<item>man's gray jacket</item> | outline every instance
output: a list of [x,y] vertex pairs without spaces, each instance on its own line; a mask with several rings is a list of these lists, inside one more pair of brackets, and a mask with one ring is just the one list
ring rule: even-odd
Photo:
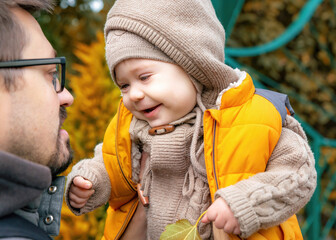
[[48,167],[28,161],[6,152],[0,151],[0,239],[36,239],[35,236],[38,235],[40,239],[52,239],[47,235],[58,235],[60,226],[60,214],[62,205],[65,177],[58,177],[52,181],[51,173]]

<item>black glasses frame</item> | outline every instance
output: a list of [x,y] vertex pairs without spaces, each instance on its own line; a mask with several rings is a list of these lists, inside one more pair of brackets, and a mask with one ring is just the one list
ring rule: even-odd
[[65,84],[66,61],[66,57],[58,57],[54,58],[50,58],[34,59],[28,59],[16,60],[10,61],[0,62],[0,68],[17,68],[33,66],[44,65],[57,64],[61,64],[62,69],[61,76],[61,88],[59,91],[55,91],[58,93],[62,92],[64,88]]

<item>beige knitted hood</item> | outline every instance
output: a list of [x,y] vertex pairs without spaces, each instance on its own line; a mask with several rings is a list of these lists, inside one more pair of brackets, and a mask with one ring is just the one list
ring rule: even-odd
[[[147,58],[176,63],[184,69],[196,82],[196,86],[202,85],[203,89],[198,88],[201,93],[202,103],[208,108],[214,106],[217,96],[221,91],[229,86],[229,84],[238,80],[236,75],[232,68],[224,64],[224,55],[225,33],[222,26],[217,18],[210,0],[117,0],[108,14],[105,27],[106,49],[106,56],[108,64],[112,74],[117,63],[128,58],[136,57],[141,59],[141,54],[137,53],[142,52],[142,58]],[[126,43],[129,42],[117,37],[123,30],[135,38],[145,40],[140,44],[144,46],[141,51],[135,48],[134,52],[127,50],[134,46]],[[119,56],[125,52],[129,55]],[[144,50],[148,49],[152,54]]]

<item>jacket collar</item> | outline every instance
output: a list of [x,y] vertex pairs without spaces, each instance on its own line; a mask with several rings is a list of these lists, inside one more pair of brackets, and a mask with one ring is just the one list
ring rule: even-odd
[[54,179],[50,186],[46,189],[42,195],[40,205],[38,210],[39,216],[39,227],[41,228],[49,234],[54,236],[58,235],[60,230],[61,214],[65,184],[65,176],[59,176]]
[[12,154],[6,152],[0,151],[0,218],[5,216],[14,212],[16,214],[38,226],[51,235],[58,235],[60,226],[61,210],[62,205],[65,179],[65,177],[56,177],[51,183],[51,173],[48,167],[26,160]]
[[230,83],[230,85],[225,89],[220,92],[217,98],[216,103],[217,109],[222,109],[230,107],[238,106],[244,103],[250,99],[253,95],[255,92],[255,88],[253,84],[252,77],[251,79],[250,75],[243,71],[238,70],[240,69],[235,69],[234,71],[239,79],[236,82]]
[[0,151],[0,217],[4,216],[11,213],[15,210],[22,208],[40,196],[43,191],[51,184],[51,173],[48,167],[26,160],[12,154],[6,152]]
[[63,200],[63,195],[65,183],[65,176],[61,176],[54,179],[50,186],[37,198],[24,207],[15,211],[15,215],[16,214],[25,219],[29,221],[43,230],[50,235],[57,236],[60,230],[61,211]]

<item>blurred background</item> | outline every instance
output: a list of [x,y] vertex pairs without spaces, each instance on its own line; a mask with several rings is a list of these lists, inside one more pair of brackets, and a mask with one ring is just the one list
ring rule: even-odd
[[[297,118],[303,126],[309,138],[316,160],[316,167],[318,174],[318,185],[314,195],[309,204],[298,215],[304,238],[309,240],[328,239],[336,239],[336,139],[336,59],[336,0],[216,0],[212,0],[216,12],[226,31],[226,63],[249,72],[258,87],[271,89],[288,94]],[[69,110],[65,127],[70,134],[71,144],[75,154],[74,164],[82,159],[92,157],[95,145],[103,140],[105,129],[116,111],[121,92],[113,84],[105,60],[105,55],[103,30],[107,13],[115,1],[99,0],[60,0],[57,4],[53,15],[37,14],[36,17],[40,23],[45,34],[60,56],[67,56],[67,87],[75,97],[75,102]],[[101,239],[103,234],[106,205],[88,214],[79,217],[72,214],[65,204],[62,210],[61,233],[56,239]]]

